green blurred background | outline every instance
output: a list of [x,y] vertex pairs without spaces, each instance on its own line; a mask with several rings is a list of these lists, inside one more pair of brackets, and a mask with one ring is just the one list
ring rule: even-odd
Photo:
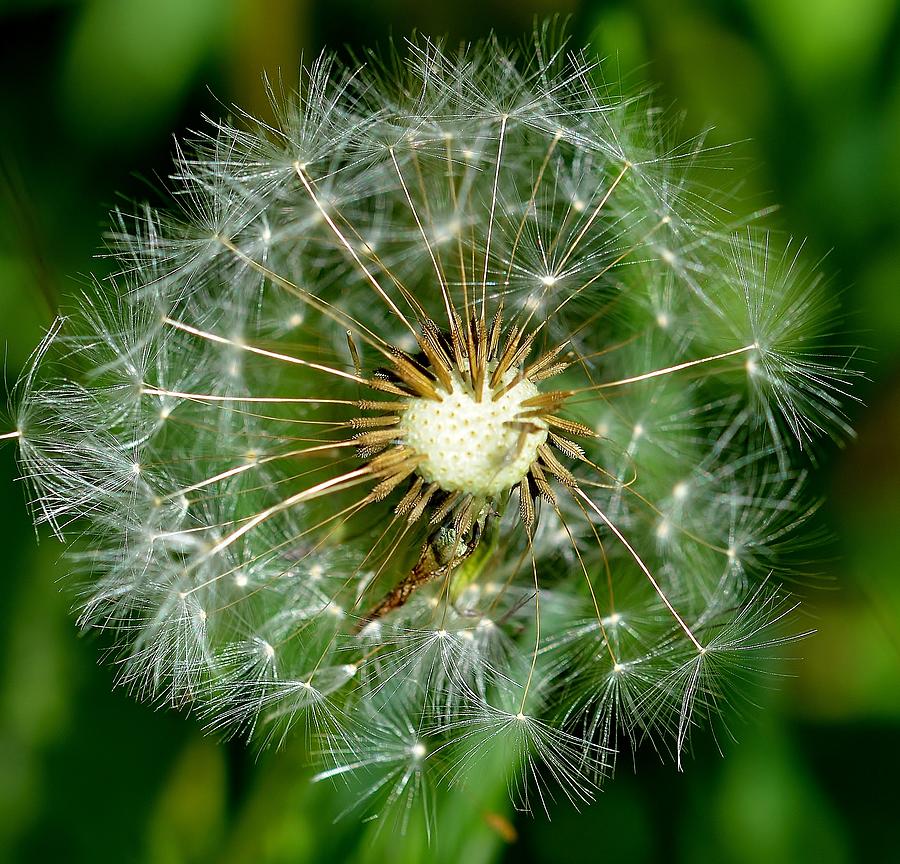
[[658,100],[687,112],[687,133],[713,125],[710,144],[743,141],[736,151],[748,171],[747,200],[780,202],[774,223],[808,238],[808,258],[819,259],[845,306],[849,339],[866,346],[865,408],[854,409],[859,440],[826,458],[814,481],[829,499],[824,515],[837,539],[828,588],[807,592],[806,607],[819,634],[791,650],[803,659],[777,687],[756,694],[761,707],[733,726],[738,742],[723,741],[724,760],[710,740],[698,746],[683,775],[643,753],[634,772],[626,763],[595,805],[579,816],[560,807],[552,819],[513,819],[493,792],[446,798],[440,834],[430,849],[415,831],[405,840],[348,819],[332,824],[343,793],[309,783],[298,752],[258,754],[204,737],[192,718],[140,705],[111,687],[112,671],[97,663],[101,645],[75,635],[59,547],[47,538],[37,545],[16,479],[13,446],[0,452],[0,859],[18,862],[326,862],[335,861],[560,862],[579,861],[803,862],[900,861],[900,438],[900,7],[892,0],[636,0],[627,3],[596,0],[257,0],[5,0],[0,3],[0,340],[6,340],[8,379],[13,379],[49,321],[49,308],[105,266],[95,259],[107,210],[124,199],[156,197],[177,135],[233,102],[265,115],[260,73],[265,69],[295,81],[297,60],[323,48],[371,44],[412,29],[475,38],[491,28],[512,36],[529,30],[534,14],[571,13],[575,41],[592,44],[633,79],[659,82]]

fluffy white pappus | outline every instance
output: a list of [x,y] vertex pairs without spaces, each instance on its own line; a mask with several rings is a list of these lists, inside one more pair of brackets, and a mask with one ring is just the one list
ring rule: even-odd
[[510,796],[517,808],[525,812],[539,810],[549,815],[558,794],[576,808],[591,804],[610,765],[610,751],[580,735],[565,731],[512,705],[506,710],[487,703],[458,713],[456,720],[439,728],[439,732],[450,737],[452,743],[447,745],[447,776],[451,784],[465,784],[482,772],[484,759],[495,758],[511,768],[508,778]]
[[69,542],[83,628],[99,630],[122,683],[150,701],[195,708],[210,731],[275,746],[298,736],[325,778],[353,787],[351,811],[405,829],[415,817],[432,829],[438,797],[467,780],[508,787],[518,807],[550,811],[556,801],[587,805],[623,750],[648,746],[680,763],[694,731],[745,704],[791,629],[789,580],[810,577],[820,536],[806,480],[822,439],[849,435],[845,407],[856,372],[852,351],[835,346],[833,296],[790,240],[780,245],[753,218],[729,217],[731,198],[701,183],[697,168],[729,159],[698,137],[686,141],[645,92],[629,93],[549,23],[519,45],[492,38],[455,48],[424,37],[346,67],[327,54],[302,71],[298,88],[267,82],[276,121],[265,124],[236,109],[177,145],[166,201],[113,214],[108,240],[115,276],[84,286],[67,321],[54,325],[15,388],[8,440],[17,442],[35,519]]
[[337,747],[332,739],[319,740],[319,755],[329,767],[314,776],[314,782],[337,781],[346,786],[350,794],[350,802],[341,815],[352,813],[378,822],[378,832],[386,827],[402,834],[406,832],[413,817],[419,815],[429,839],[436,827],[435,799],[443,765],[440,738],[416,724],[416,718],[421,716],[423,687],[376,709],[371,703],[363,702],[348,735]]

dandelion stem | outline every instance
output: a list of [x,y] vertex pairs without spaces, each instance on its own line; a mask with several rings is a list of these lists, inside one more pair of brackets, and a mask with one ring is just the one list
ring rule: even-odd
[[292,356],[270,351],[220,336],[173,319],[166,317],[163,322],[174,328],[213,342],[225,345],[262,356],[293,364],[315,369],[368,386],[370,382],[359,376],[321,364],[307,361]]
[[611,196],[631,166],[627,161],[590,216],[558,264],[557,269],[561,270],[565,265]]
[[387,294],[374,276],[362,261],[356,251],[327,212],[316,195],[306,175],[305,171],[300,164],[296,162],[295,169],[299,178],[322,216],[340,242],[347,250],[376,292],[385,302],[391,310],[413,335],[417,335],[416,331],[394,302]]
[[282,459],[340,448],[356,446],[356,442],[336,441],[313,447],[294,450],[280,454],[275,454],[250,461],[168,494],[165,499],[170,499],[178,497],[241,474],[254,468]]
[[[282,541],[278,544],[270,547],[264,552],[242,561],[235,566],[225,570],[203,583],[186,592],[186,596],[237,572],[246,567],[257,563],[269,555],[297,542],[302,538],[321,529],[330,522],[341,519],[337,526],[320,538],[312,549],[299,559],[300,561],[317,550],[349,517],[363,508],[371,501],[371,495],[367,494],[362,499],[323,519],[314,525]],[[302,628],[300,628],[284,641],[297,636]],[[329,599],[336,600],[337,592]],[[219,609],[225,609],[232,604],[227,604]],[[346,587],[348,579],[341,588]]]
[[239,258],[273,283],[281,287],[324,315],[344,327],[351,325],[350,329],[355,330],[362,339],[385,355],[390,356],[384,340],[370,329],[363,325],[351,316],[319,298],[315,297],[292,282],[249,256],[238,247],[227,239],[220,236],[219,241]]
[[266,509],[252,517],[242,526],[229,534],[216,544],[203,556],[201,560],[208,560],[230,546],[239,539],[270,518],[300,503],[320,496],[326,493],[345,489],[365,481],[372,472],[368,465],[340,476],[327,480],[301,491]]
[[350,400],[302,397],[233,396],[184,392],[144,386],[140,389],[143,395],[175,398],[203,402],[240,403],[273,403],[296,404],[324,404],[358,406],[358,401]]
[[527,699],[534,676],[539,652],[541,635],[540,592],[536,558],[533,542],[533,537],[530,531],[526,534],[532,565],[535,596],[535,642],[531,660],[531,664],[527,680],[525,685],[519,710],[520,714],[524,713]]
[[623,379],[598,384],[570,391],[573,395],[579,393],[602,389],[606,389],[647,380],[669,374],[699,365],[726,358],[757,349],[758,345],[754,343],[738,349],[682,363]]
[[581,489],[576,486],[570,489],[583,500],[601,519],[625,547],[651,584],[661,600],[698,651],[702,653],[704,649],[691,630],[671,603],[659,584],[645,563],[615,525],[611,521]]
[[562,136],[562,131],[557,131],[550,144],[540,167],[527,204],[525,208],[515,236],[510,254],[510,259],[505,281],[508,285],[510,278],[511,272],[514,265],[515,257],[527,220],[534,206],[539,188],[553,153]]
[[498,150],[493,183],[490,212],[486,240],[482,284],[481,317],[482,324],[486,321],[487,277],[489,266],[490,252],[494,223],[498,187],[506,129],[509,115],[504,114],[501,119],[501,125],[499,139]]
[[[582,555],[575,538],[561,511],[558,506],[554,506],[554,511],[568,537],[577,558],[588,589],[598,625],[603,641],[613,663],[619,662],[614,653],[601,614],[595,590]],[[591,522],[591,528],[596,533],[593,523]],[[597,536],[598,545],[602,546]]]
[[442,271],[413,202],[408,188],[403,176],[393,147],[390,147],[389,152],[405,197],[434,268],[440,289],[451,331],[455,331],[456,321],[456,315]]
[[16,439],[22,437],[22,433],[19,431],[13,431],[15,432],[0,434],[0,441]]

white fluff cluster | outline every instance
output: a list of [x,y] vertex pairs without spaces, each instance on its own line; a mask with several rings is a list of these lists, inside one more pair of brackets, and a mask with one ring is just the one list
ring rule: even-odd
[[[488,764],[507,774],[520,806],[545,808],[558,793],[578,804],[590,800],[622,748],[646,742],[679,758],[693,730],[724,712],[749,673],[765,666],[790,606],[777,577],[810,539],[806,523],[814,508],[802,482],[816,437],[848,433],[840,407],[851,375],[822,341],[833,311],[820,283],[800,266],[798,250],[728,216],[727,204],[692,179],[695,166],[713,157],[697,140],[678,143],[646,96],[620,93],[585,53],[573,53],[546,27],[521,47],[490,40],[451,51],[426,38],[351,70],[324,56],[304,72],[298,92],[272,93],[277,125],[242,117],[216,124],[177,152],[169,207],[116,216],[111,238],[118,274],[89,288],[40,349],[21,388],[16,439],[36,518],[75,543],[83,626],[107,631],[122,682],[147,698],[194,707],[212,729],[278,742],[291,732],[306,734],[326,776],[359,777],[360,809],[409,817],[433,786],[460,784]],[[461,421],[479,424],[499,405],[497,441],[448,432],[448,404],[463,399]]]

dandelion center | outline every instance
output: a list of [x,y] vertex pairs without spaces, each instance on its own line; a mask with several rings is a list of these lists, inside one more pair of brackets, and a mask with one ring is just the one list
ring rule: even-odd
[[493,389],[485,380],[480,400],[476,398],[471,386],[457,376],[453,377],[451,391],[441,393],[441,401],[422,398],[412,399],[399,425],[405,442],[424,458],[417,469],[419,474],[447,491],[460,491],[484,497],[496,496],[520,482],[528,472],[548,434],[547,423],[540,418],[529,419],[523,426],[522,416],[528,413],[527,401],[538,395],[538,388],[526,378],[512,385],[517,375],[516,371],[510,370]]

